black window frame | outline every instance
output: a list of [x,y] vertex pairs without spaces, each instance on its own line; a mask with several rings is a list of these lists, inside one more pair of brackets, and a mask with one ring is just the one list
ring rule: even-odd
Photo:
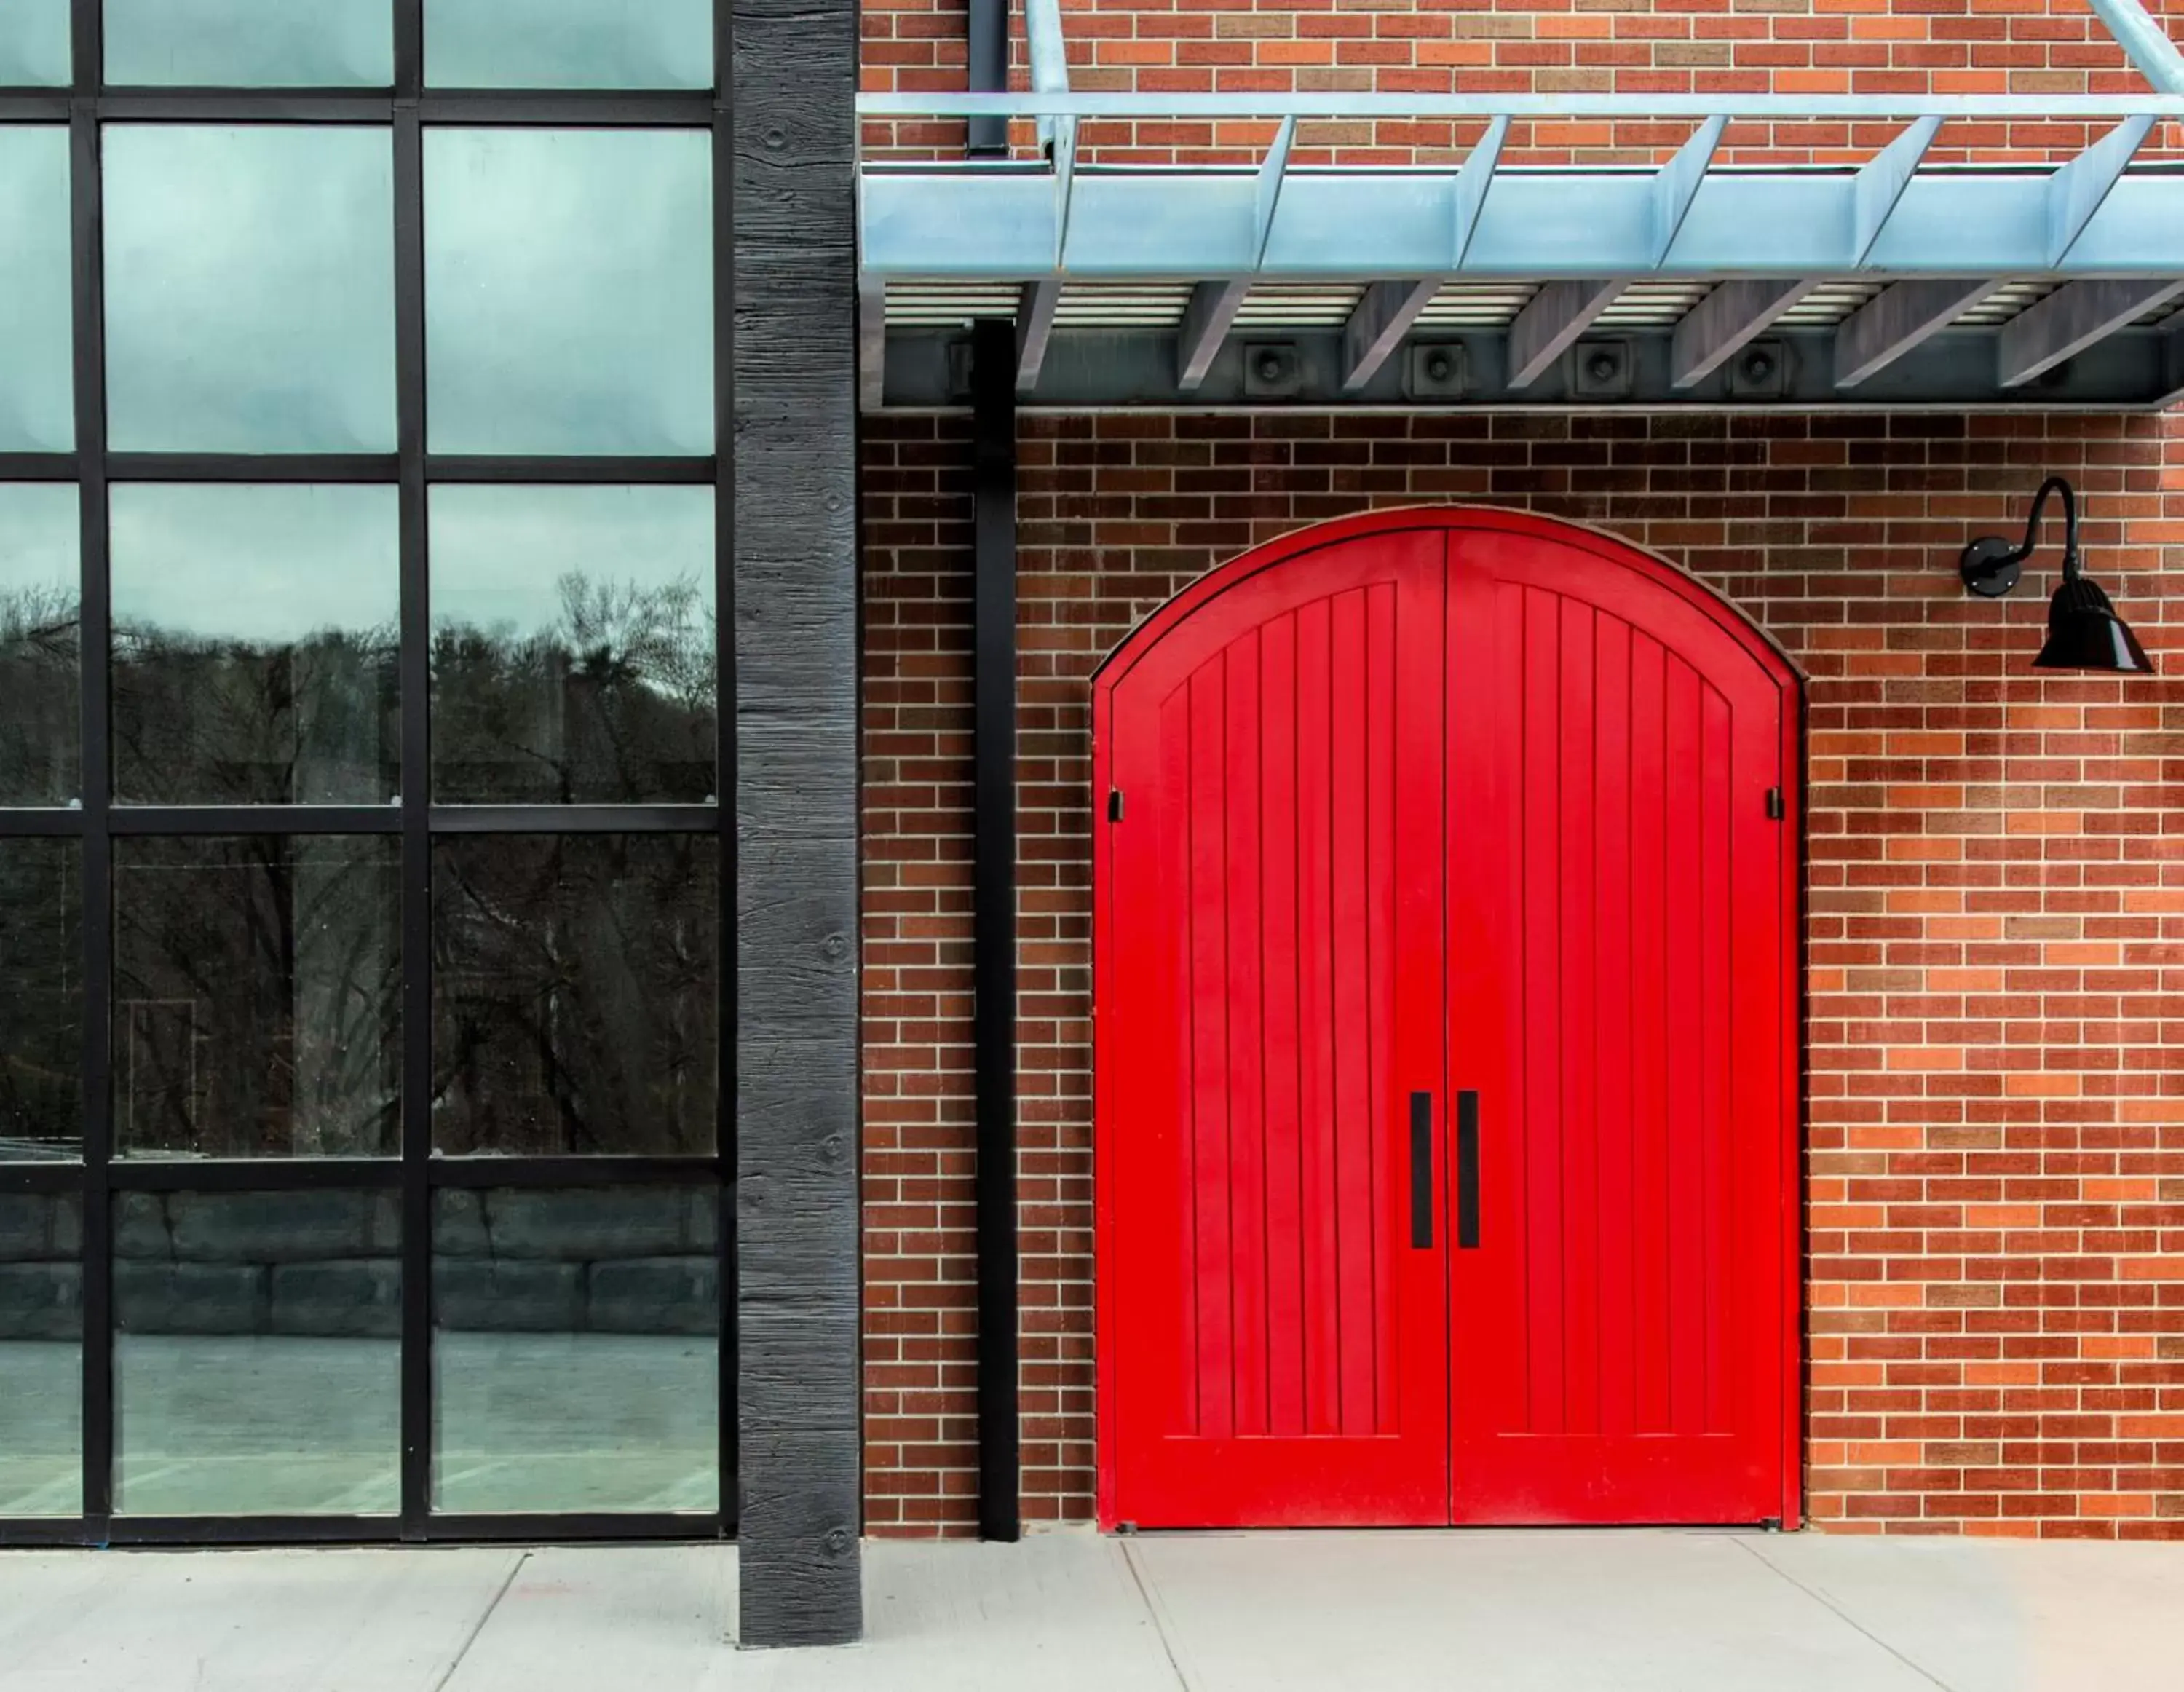
[[[0,1164],[0,1193],[75,1194],[83,1200],[83,1511],[75,1517],[0,1517],[0,1546],[705,1539],[733,1537],[737,1524],[735,792],[733,414],[731,5],[713,0],[714,86],[699,91],[440,89],[425,84],[424,0],[390,0],[395,83],[387,89],[120,88],[104,84],[103,0],[71,0],[72,82],[67,88],[0,89],[0,125],[66,125],[70,132],[75,452],[0,454],[0,481],[59,481],[78,489],[81,524],[81,802],[70,807],[0,809],[0,839],[65,838],[80,842],[83,968],[81,1160]],[[115,123],[365,125],[389,131],[393,158],[398,448],[391,454],[110,454],[107,446],[100,158],[102,126]],[[686,129],[712,136],[715,450],[705,457],[432,455],[426,451],[423,133],[431,126]],[[431,1510],[432,1194],[443,1188],[710,1183],[720,1198],[719,1507],[710,1514],[629,1512],[469,1517]],[[111,1508],[114,1444],[112,1203],[116,1193],[288,1191],[363,1187],[402,1194],[401,1504],[397,1517],[116,1517]],[[394,485],[399,495],[401,793],[390,806],[116,806],[112,797],[109,487],[131,481],[194,482],[335,481]],[[112,1120],[113,843],[117,836],[382,833],[400,839],[402,971],[401,1150],[394,1158],[220,1160],[115,1157]],[[721,852],[717,1131],[714,1152],[703,1156],[435,1157],[432,1136],[432,845],[440,835],[653,833],[712,834]],[[428,487],[444,482],[712,486],[715,489],[718,799],[710,804],[441,806],[432,803]]]

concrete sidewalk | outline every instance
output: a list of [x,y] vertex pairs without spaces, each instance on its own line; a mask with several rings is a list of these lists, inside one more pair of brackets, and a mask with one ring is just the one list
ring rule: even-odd
[[1770,1692],[2129,1692],[2184,1687],[2184,1545],[2036,1544],[1665,1532],[1408,1533],[1153,1536],[1123,1541],[1067,1531],[1012,1547],[879,1542],[867,1547],[869,1642],[838,1652],[739,1653],[733,1648],[734,1553],[722,1547],[0,1555],[0,1689],[12,1692],[553,1692],[564,1689],[738,1689],[738,1692],[1268,1692],[1268,1689],[1463,1689],[1465,1692],[1693,1692],[1765,1688]]

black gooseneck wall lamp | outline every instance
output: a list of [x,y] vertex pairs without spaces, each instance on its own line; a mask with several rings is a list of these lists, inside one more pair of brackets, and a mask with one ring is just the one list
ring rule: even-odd
[[2130,628],[2115,612],[2107,594],[2081,571],[2075,496],[2070,483],[2063,477],[2052,476],[2044,480],[2035,497],[2023,543],[2014,547],[2004,537],[1976,537],[1963,550],[1959,573],[1968,590],[1980,597],[1997,598],[2008,593],[2020,581],[2023,563],[2035,549],[2042,515],[2051,493],[2060,496],[2066,525],[2062,580],[2050,603],[2048,637],[2033,665],[2037,668],[2115,673],[2152,673],[2154,667]]

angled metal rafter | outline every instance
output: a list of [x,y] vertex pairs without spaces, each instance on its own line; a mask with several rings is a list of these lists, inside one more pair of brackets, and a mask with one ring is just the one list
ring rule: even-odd
[[1017,392],[1026,394],[1035,389],[1051,337],[1063,285],[1058,277],[1049,277],[1023,285],[1017,317]]
[[1852,246],[1857,266],[1864,266],[1942,125],[1941,118],[1929,115],[1914,120],[1903,132],[1859,170],[1854,182],[1852,206],[1854,225]]
[[1255,272],[1263,268],[1276,214],[1279,210],[1287,175],[1288,161],[1294,142],[1298,120],[1292,116],[1281,120],[1268,154],[1257,174],[1254,202],[1252,269]]
[[[1346,326],[1343,387],[1347,392],[1362,389],[1405,338],[1415,321],[1438,293],[1446,278],[1436,276],[1371,284]],[[1458,171],[1452,186],[1454,209],[1450,273],[1461,270],[1511,125],[1507,118],[1496,118]]]
[[1557,281],[1546,285],[1524,308],[1511,327],[1508,356],[1508,385],[1520,390],[1534,383],[1628,286],[1622,278]]
[[1677,324],[1673,339],[1673,384],[1680,389],[1695,387],[1817,286],[1816,279],[1736,279],[1718,285]]
[[1386,281],[1371,283],[1345,325],[1343,389],[1353,392],[1363,388],[1407,336],[1415,321],[1438,293],[1442,285],[1439,277],[1412,281]]
[[885,314],[886,287],[883,281],[866,276],[860,278],[858,295],[859,319],[859,381],[861,409],[869,411],[879,409],[883,405],[886,350]]
[[2003,389],[2020,387],[2184,292],[2184,277],[2153,281],[2109,280],[2075,281],[2031,307],[2003,326],[1997,346],[1997,381]]
[[1195,286],[1179,331],[1177,387],[1186,393],[1198,389],[1210,370],[1250,290],[1249,281],[1202,281]]
[[1835,385],[1839,388],[1854,387],[1921,344],[1995,291],[1997,281],[1983,279],[1917,279],[1895,283],[1855,311],[1837,330],[1835,344]]
[[1706,119],[1683,147],[1658,174],[1653,185],[1653,268],[1664,265],[1688,215],[1729,120],[1717,114]]
[[2113,38],[2154,88],[2170,93],[2184,93],[2184,54],[2137,0],[2089,0],[2090,5]]
[[2095,214],[2098,211],[2152,128],[2154,120],[2150,115],[2128,118],[2051,175],[2047,186],[2049,264],[2059,268]]
[[[1203,382],[1251,287],[1249,276],[1199,283],[1194,289],[1178,339],[1178,387],[1182,392],[1194,391]],[[1251,268],[1255,274],[1262,266],[1280,199],[1296,127],[1294,118],[1282,121],[1256,178]]]

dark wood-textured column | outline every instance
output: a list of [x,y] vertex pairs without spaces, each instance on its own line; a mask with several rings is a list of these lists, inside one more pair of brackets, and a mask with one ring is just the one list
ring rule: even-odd
[[734,0],[731,200],[734,298],[733,374],[738,880],[737,1087],[741,1641],[746,1646],[833,1644],[859,1637],[861,1493],[857,880],[856,291],[853,181],[858,15],[855,0]]

